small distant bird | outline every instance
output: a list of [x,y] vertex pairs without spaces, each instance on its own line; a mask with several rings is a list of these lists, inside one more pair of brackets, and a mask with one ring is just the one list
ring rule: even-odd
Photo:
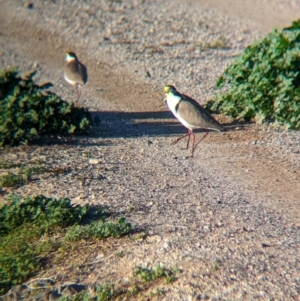
[[[164,92],[166,96],[165,100],[166,100],[169,108],[177,119],[188,129],[188,133],[177,139],[172,143],[175,144],[183,138],[188,136],[187,148],[188,150],[190,139],[191,134],[194,140],[193,141],[191,157],[193,157],[196,147],[208,134],[208,130],[225,131],[224,127],[216,120],[197,102],[193,99],[185,95],[178,92],[175,87],[167,84],[164,88]],[[206,131],[205,135],[195,144],[195,135],[193,131],[195,129],[205,129]]]
[[87,72],[87,68],[81,63],[79,61],[75,53],[71,52],[67,52],[66,55],[66,60],[67,62],[65,66],[64,75],[66,81],[76,88],[77,96],[77,102],[79,102],[80,97],[82,88],[80,87],[86,84],[88,77]]

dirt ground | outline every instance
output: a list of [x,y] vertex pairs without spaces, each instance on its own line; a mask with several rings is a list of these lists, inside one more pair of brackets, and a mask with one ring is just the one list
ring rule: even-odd
[[[228,130],[225,134],[211,133],[196,150],[195,159],[186,159],[187,151],[181,149],[181,145],[170,145],[171,140],[186,131],[172,116],[163,102],[162,89],[164,84],[171,82],[179,86],[179,90],[204,102],[216,93],[214,84],[224,69],[247,45],[276,27],[280,28],[288,25],[299,17],[299,1],[238,0],[222,1],[189,0],[183,3],[175,1],[91,1],[89,5],[83,1],[33,1],[34,9],[28,9],[25,1],[0,1],[0,68],[19,65],[21,73],[29,71],[34,64],[39,70],[37,78],[40,82],[49,81],[54,83],[54,91],[66,99],[74,99],[75,93],[62,78],[65,50],[74,49],[89,71],[89,82],[83,89],[83,104],[99,116],[101,123],[91,137],[81,137],[70,140],[62,138],[60,142],[42,146],[23,146],[1,150],[1,160],[32,161],[42,159],[52,166],[69,166],[71,173],[64,176],[43,176],[31,184],[15,189],[4,189],[6,194],[12,191],[23,194],[43,194],[56,197],[69,197],[75,202],[112,207],[117,214],[126,216],[136,228],[146,232],[148,236],[143,240],[128,239],[109,242],[110,247],[98,245],[88,254],[77,251],[66,261],[53,266],[35,277],[51,277],[60,283],[68,281],[89,284],[113,281],[118,285],[128,282],[128,276],[136,265],[151,266],[155,264],[178,265],[180,269],[178,280],[171,285],[164,285],[165,294],[159,300],[300,300],[300,264],[299,260],[300,232],[300,133],[293,131],[280,131],[266,125],[235,123],[225,116],[215,116]],[[196,36],[204,34],[200,41],[210,41],[211,36],[225,35],[229,49],[213,49],[197,52]],[[84,24],[88,28],[102,28],[103,34],[95,31],[80,32]],[[177,37],[176,27],[190,29]],[[109,255],[121,251],[125,254],[121,259]],[[141,41],[144,48],[141,52],[139,42],[130,44],[129,39]],[[130,36],[131,22],[136,31],[134,37]],[[80,264],[80,270],[73,265],[74,257]],[[97,14],[94,6],[101,10],[102,22]],[[215,272],[212,268],[217,261],[220,265]],[[169,36],[169,26],[175,31]]]

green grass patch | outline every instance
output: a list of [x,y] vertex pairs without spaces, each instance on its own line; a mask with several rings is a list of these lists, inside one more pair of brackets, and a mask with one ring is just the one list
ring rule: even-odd
[[143,297],[149,298],[160,297],[166,292],[163,288],[158,288],[145,294],[144,292],[150,289],[152,285],[156,283],[160,280],[165,279],[165,283],[167,284],[171,283],[176,280],[176,274],[179,272],[177,267],[170,269],[161,266],[157,266],[153,268],[147,268],[137,267],[133,272],[133,276],[128,286],[124,287],[116,288],[115,285],[107,283],[99,286],[95,288],[93,293],[89,293],[88,291],[83,291],[79,293],[73,297],[61,297],[58,301],[74,301],[78,300],[92,301],[90,300],[98,301],[121,300],[129,300],[134,297],[142,298],[140,299],[144,301]]
[[29,181],[31,178],[31,174],[30,170],[26,170],[25,172],[20,175],[14,174],[16,173],[8,172],[7,174],[0,177],[0,186],[3,187],[12,187],[22,185]]
[[70,199],[66,198],[58,199],[52,198],[48,198],[44,196],[30,197],[26,197],[23,199],[16,195],[12,195],[10,198],[10,203],[1,207],[0,210],[0,234],[3,235],[7,234],[26,224],[33,224],[40,227],[45,232],[50,231],[56,227],[66,227],[81,222],[84,218],[88,216],[90,208],[89,206],[73,206]]
[[98,286],[95,292],[92,297],[91,294],[86,291],[83,291],[77,294],[73,297],[68,296],[59,298],[59,301],[107,301],[111,300],[119,294],[114,290],[114,286],[110,284],[103,284],[105,285]]
[[226,47],[227,42],[225,37],[223,35],[216,38],[216,39],[211,42],[202,43],[201,42],[200,47],[202,50],[217,49],[225,49]]
[[118,238],[131,232],[133,229],[132,225],[123,217],[118,220],[116,224],[108,221],[103,217],[100,221],[95,221],[90,224],[86,226],[76,225],[72,227],[67,231],[66,236],[66,240],[73,241],[84,239],[93,239],[91,238],[102,239],[112,237]]
[[61,250],[62,254],[68,246],[70,240],[75,241],[81,239],[100,239],[110,237],[120,237],[129,233],[133,230],[133,226],[121,217],[117,223],[106,221],[100,209],[97,212],[97,216],[100,220],[84,226],[80,225],[91,216],[92,209],[88,206],[73,205],[70,199],[64,198],[58,199],[42,196],[22,198],[16,195],[11,195],[8,200],[8,204],[3,205],[0,209],[0,295],[4,294],[8,290],[13,286],[21,283],[27,280],[36,272],[42,268],[42,263],[50,252]]
[[27,167],[20,170],[19,173],[16,173],[9,171],[4,175],[0,177],[0,186],[3,187],[11,187],[20,186],[25,184],[31,180],[33,175],[42,173],[42,170],[29,167]]
[[0,177],[0,187],[10,187],[21,186],[26,184],[32,180],[33,176],[45,173],[50,173],[55,174],[64,173],[68,171],[68,169],[64,167],[65,168],[47,168],[46,164],[42,162],[25,164],[17,163],[6,162],[4,163],[0,163],[0,169],[4,170],[6,173]]
[[145,282],[150,282],[163,278],[165,279],[166,283],[171,283],[175,281],[175,275],[178,271],[178,269],[177,268],[171,269],[167,269],[166,267],[156,266],[154,269],[150,268],[137,267],[135,271],[134,272],[134,276],[138,277]]
[[293,22],[291,27],[280,30],[275,30],[261,40],[248,47],[239,57],[237,57],[220,78],[217,84],[218,88],[226,88],[225,92],[217,95],[215,99],[207,103],[206,108],[219,111],[236,119],[253,120],[259,123],[266,121],[271,121],[287,129],[300,129],[300,20]]

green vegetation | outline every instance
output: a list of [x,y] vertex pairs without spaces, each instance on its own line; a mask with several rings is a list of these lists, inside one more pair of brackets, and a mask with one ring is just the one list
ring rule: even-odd
[[[19,186],[23,185],[31,180],[33,175],[35,174],[39,174],[45,171],[45,169],[40,166],[26,166],[18,165],[21,167],[18,167],[19,171],[17,174],[13,172],[9,171],[4,175],[0,177],[0,187],[10,187]],[[7,169],[8,165],[0,164],[0,170],[2,166]],[[15,169],[15,165],[11,165],[14,167]]]
[[0,177],[0,187],[11,187],[20,186],[25,184],[32,180],[32,176],[36,175],[48,172],[48,173],[52,173],[57,174],[66,172],[69,169],[65,168],[47,168],[45,163],[41,162],[32,162],[25,164],[17,164],[10,162],[6,162],[4,163],[0,163],[0,170],[7,170],[7,173],[1,176]]
[[77,294],[73,297],[72,298],[68,296],[59,298],[59,301],[107,301],[112,300],[113,297],[115,297],[116,293],[113,286],[109,284],[104,284],[104,285],[97,287],[94,296],[92,297],[87,291],[83,291]]
[[222,264],[222,263],[220,259],[216,259],[213,264],[212,267],[212,271],[216,272],[217,271],[219,270]]
[[53,86],[50,82],[41,86],[34,83],[33,78],[37,72],[32,72],[23,78],[18,75],[17,69],[11,70],[0,70],[0,146],[11,145],[16,145],[20,143],[26,143],[31,140],[36,139],[44,135],[57,134],[79,134],[88,132],[92,124],[92,120],[88,111],[83,108],[77,108],[62,100],[55,94],[47,89]]
[[97,301],[104,301],[112,299],[112,298],[114,295],[114,288],[113,286],[109,284],[107,284],[97,287],[96,294],[97,292]]
[[281,31],[275,30],[262,40],[257,42],[250,46],[232,63],[219,80],[217,84],[219,88],[229,88],[228,92],[217,96],[215,100],[211,101],[207,104],[207,109],[217,110],[234,118],[247,120],[255,120],[256,122],[271,121],[279,125],[283,125],[287,129],[300,129],[300,19],[292,24],[292,26]]
[[216,49],[222,49],[226,48],[226,44],[227,44],[226,38],[222,35],[221,35],[211,42],[205,42],[200,44],[200,48],[201,50]]
[[[0,208],[0,295],[3,294],[14,285],[22,283],[30,277],[42,267],[42,262],[50,252],[59,251],[64,252],[64,249],[68,248],[68,240],[73,239],[73,240],[95,238],[100,239],[108,237],[120,237],[131,232],[133,228],[124,218],[120,218],[117,224],[111,222],[107,222],[101,214],[101,210],[98,210],[98,218],[100,213],[101,221],[84,226],[79,226],[91,213],[91,208],[87,206],[72,205],[70,200],[66,198],[58,199],[44,197],[46,196],[28,197],[22,199],[16,195],[11,195],[7,203]],[[64,239],[66,234],[69,239]],[[59,233],[60,239],[56,238]]]
[[32,171],[30,169],[26,169],[22,174],[18,175],[11,172],[9,172],[5,175],[0,177],[0,187],[12,187],[20,185],[22,185],[30,180],[32,175]]
[[134,275],[139,277],[145,282],[149,282],[164,278],[166,279],[166,283],[171,283],[175,281],[175,275],[179,269],[175,268],[172,270],[170,270],[164,267],[158,266],[157,265],[154,269],[148,268],[137,267],[135,271],[134,270]]
[[126,221],[127,220],[123,217],[118,220],[118,223],[112,223],[107,221],[103,218],[99,221],[92,222],[92,223],[86,226],[75,225],[68,230],[66,234],[66,240],[75,241],[82,239],[89,239],[93,238],[102,239],[109,237],[119,238],[124,235],[125,235],[133,230],[132,225]]
[[5,235],[26,224],[32,224],[40,227],[42,231],[47,232],[56,227],[65,227],[81,222],[83,218],[87,217],[90,209],[89,206],[72,206],[70,199],[64,198],[58,200],[53,198],[47,198],[44,196],[30,197],[26,197],[22,200],[18,195],[12,195],[10,198],[10,204],[2,206],[0,209],[0,235]]
[[[178,272],[178,268],[170,269],[165,268],[167,267],[156,266],[154,269],[148,268],[137,267],[133,273],[133,277],[130,283],[130,287],[116,289],[114,285],[108,283],[97,287],[92,295],[86,291],[80,292],[76,296],[72,297],[61,297],[58,301],[74,301],[78,300],[93,301],[91,300],[98,301],[121,300],[127,300],[127,297],[140,296],[140,294],[142,298],[142,292],[146,290],[150,289],[151,285],[163,278],[167,284],[171,283],[176,280],[175,276]],[[158,297],[164,295],[164,289],[160,288],[156,288],[156,290],[149,292],[148,297]]]

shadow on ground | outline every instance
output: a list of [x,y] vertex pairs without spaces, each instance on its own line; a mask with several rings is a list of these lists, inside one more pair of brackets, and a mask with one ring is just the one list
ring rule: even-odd
[[[112,139],[123,138],[156,137],[178,137],[187,133],[187,129],[168,111],[139,112],[100,111],[102,112],[91,112],[92,119],[99,119],[99,125],[94,125],[90,134],[91,135],[62,136],[58,135],[54,135],[50,137],[40,138],[36,141],[30,143],[30,145],[54,145],[58,144],[69,145],[81,145],[90,146],[95,145],[99,146],[101,145],[105,146],[112,145],[116,142]],[[247,122],[236,122],[226,123],[222,122],[228,133],[233,130],[236,131],[237,126],[241,131],[252,123]],[[92,141],[92,139],[96,139],[98,138],[113,138],[110,140]],[[194,133],[202,133],[206,130],[196,129]]]
[[[126,138],[148,136],[153,137],[160,136],[181,135],[187,132],[186,128],[178,122],[176,118],[168,111],[146,112],[118,112],[111,111],[107,112],[96,112],[92,113],[92,118],[97,117],[100,122],[98,126],[94,127],[92,136],[95,138],[97,137],[110,138],[117,138],[122,137]],[[229,132],[232,128],[237,126],[244,127],[249,123],[239,123],[236,122],[223,124]],[[195,130],[195,132],[203,132],[203,130]]]
[[111,111],[109,112],[96,112],[92,113],[92,118],[97,117],[100,122],[98,126],[93,129],[93,137],[116,138],[125,137],[130,138],[130,137],[153,136],[164,136],[179,133],[184,133],[185,129],[177,122],[170,112],[166,111],[161,112],[117,112]]

